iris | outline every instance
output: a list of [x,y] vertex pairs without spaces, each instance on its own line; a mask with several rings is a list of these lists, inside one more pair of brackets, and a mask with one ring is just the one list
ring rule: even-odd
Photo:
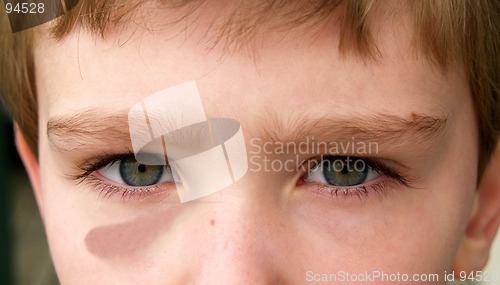
[[322,161],[323,174],[327,183],[331,185],[340,186],[353,186],[361,184],[365,182],[367,178],[368,174],[369,168],[364,160],[357,158],[353,160],[352,158],[348,157],[329,157]]
[[120,174],[123,180],[127,185],[134,186],[147,186],[155,184],[160,180],[163,174],[165,166],[161,165],[148,165],[137,162],[134,158],[128,158],[130,159],[125,159],[120,162],[119,169]]

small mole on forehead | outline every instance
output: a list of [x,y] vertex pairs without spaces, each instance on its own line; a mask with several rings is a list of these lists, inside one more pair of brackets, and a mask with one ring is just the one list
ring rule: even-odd
[[215,224],[215,220],[213,219],[211,219],[210,222],[211,225],[214,225]]

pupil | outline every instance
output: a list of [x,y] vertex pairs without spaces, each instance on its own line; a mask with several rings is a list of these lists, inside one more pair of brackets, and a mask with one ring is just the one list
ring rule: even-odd
[[342,174],[348,174],[349,172],[347,165],[346,167],[345,165],[341,171]]
[[141,163],[138,167],[138,171],[142,173],[144,173],[146,170],[146,165],[142,164]]

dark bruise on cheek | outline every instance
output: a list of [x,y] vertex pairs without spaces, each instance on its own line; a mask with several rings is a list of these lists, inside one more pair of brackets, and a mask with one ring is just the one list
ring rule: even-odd
[[126,222],[101,226],[91,229],[86,236],[84,240],[88,251],[92,254],[100,258],[107,259],[119,259],[135,257],[140,254],[145,252],[149,247],[162,232],[168,231],[176,211],[178,207],[173,207],[161,212],[156,212],[152,214],[141,216],[135,219]]

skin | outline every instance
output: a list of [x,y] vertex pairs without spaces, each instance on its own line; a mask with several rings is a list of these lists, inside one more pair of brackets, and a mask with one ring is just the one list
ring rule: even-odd
[[[376,270],[391,274],[438,273],[439,281],[426,284],[444,284],[444,273],[456,268],[475,269],[485,264],[484,257],[472,264],[466,261],[488,249],[489,243],[471,248],[468,241],[490,241],[496,229],[485,238],[482,233],[487,231],[479,222],[494,220],[498,212],[473,216],[481,207],[476,202],[477,130],[472,100],[463,71],[453,67],[445,76],[422,55],[417,56],[407,35],[412,32],[406,16],[395,16],[377,28],[377,44],[383,56],[377,61],[363,61],[351,54],[343,59],[338,50],[338,28],[335,20],[313,31],[294,28],[285,33],[275,32],[260,33],[256,37],[253,58],[245,50],[226,53],[221,45],[209,49],[205,43],[206,35],[203,22],[210,19],[210,10],[183,33],[181,25],[164,32],[150,32],[132,24],[122,29],[108,31],[105,41],[77,28],[60,42],[53,41],[46,30],[40,34],[35,50],[36,74],[39,99],[39,163],[35,162],[18,133],[18,146],[31,177],[44,221],[52,255],[61,284],[303,284],[311,273],[362,272]],[[376,157],[402,170],[414,187],[404,186],[383,175],[372,182],[388,180],[384,192],[369,191],[369,197],[337,197],[327,194],[318,195],[317,184],[301,182],[302,172],[249,172],[242,180],[212,195],[189,203],[179,204],[162,194],[144,199],[124,202],[118,197],[103,198],[94,186],[66,177],[76,173],[75,164],[111,152],[125,152],[131,143],[104,144],[96,142],[67,151],[59,151],[52,147],[47,136],[47,122],[55,117],[70,116],[85,110],[96,110],[102,115],[127,111],[132,105],[157,91],[190,80],[196,80],[207,117],[234,118],[240,122],[248,145],[251,138],[262,137],[263,129],[276,129],[272,122],[281,122],[285,126],[300,117],[306,120],[327,117],[334,121],[347,121],[365,115],[386,114],[411,120],[417,114],[446,119],[446,124],[437,134],[424,140],[415,134],[401,137],[394,143],[381,143]],[[148,11],[152,20],[161,21],[164,15]],[[494,179],[484,191],[488,193],[499,184]],[[396,284],[378,279],[372,284]],[[301,155],[304,161],[316,155]],[[469,252],[465,258],[456,252]]]

